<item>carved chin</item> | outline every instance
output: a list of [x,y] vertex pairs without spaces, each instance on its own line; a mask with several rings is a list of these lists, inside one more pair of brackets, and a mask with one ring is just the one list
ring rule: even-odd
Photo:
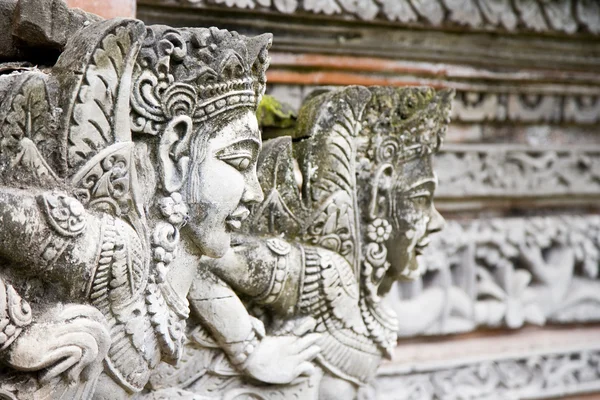
[[420,273],[419,263],[417,254],[412,250],[408,255],[408,259],[405,267],[402,271],[401,276],[402,279],[415,279]]
[[202,232],[196,233],[194,229],[192,240],[193,242],[198,248],[202,254],[208,257],[215,258],[223,257],[230,248],[231,242],[231,235],[224,229],[214,229],[209,232]]

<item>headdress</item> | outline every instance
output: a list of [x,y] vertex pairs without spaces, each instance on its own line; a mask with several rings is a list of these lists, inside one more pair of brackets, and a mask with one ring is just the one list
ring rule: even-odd
[[164,26],[153,26],[148,29],[147,38],[139,54],[134,72],[131,102],[132,131],[158,134],[160,127],[175,116],[182,114],[188,115],[195,122],[202,122],[229,110],[240,108],[256,109],[265,89],[266,79],[265,73],[269,62],[267,52],[272,42],[272,34],[265,34],[250,38],[239,35],[235,32],[213,28],[189,28],[175,29]]
[[449,90],[436,91],[427,87],[410,88],[370,87],[372,95],[371,100],[367,106],[364,113],[360,135],[362,139],[358,151],[377,164],[388,163],[392,165],[398,165],[413,159],[432,154],[438,150],[444,139],[447,126],[450,120],[450,106],[455,91]]

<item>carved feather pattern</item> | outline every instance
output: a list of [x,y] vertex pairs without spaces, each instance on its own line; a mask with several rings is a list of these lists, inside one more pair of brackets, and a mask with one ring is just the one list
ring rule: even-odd
[[299,144],[300,161],[305,183],[303,189],[305,202],[308,209],[312,210],[312,214],[306,219],[304,240],[312,244],[321,246],[342,254],[353,267],[354,273],[358,272],[358,261],[359,257],[358,238],[355,165],[356,151],[353,141],[360,127],[361,114],[370,98],[370,93],[365,87],[351,87],[345,90],[329,93],[316,97],[303,106],[299,116],[299,129],[303,136],[311,138]]
[[320,363],[335,375],[359,384],[369,381],[381,358],[381,354],[377,346],[370,338],[358,306],[359,296],[358,285],[352,268],[345,258],[338,254],[325,249],[319,248],[305,247],[306,272],[301,306],[304,312],[315,318],[317,323],[315,331],[324,333],[317,343],[322,349],[319,358]]
[[20,185],[26,184],[43,185],[55,183],[58,178],[57,174],[51,166],[55,164],[55,158],[57,154],[57,141],[50,128],[53,118],[46,87],[45,76],[38,72],[30,72],[23,75],[15,85],[12,95],[8,95],[2,107],[7,113],[0,117],[0,125],[3,138],[1,148],[3,169],[2,180],[5,185],[18,180]]
[[141,390],[149,378],[151,369],[160,362],[161,354],[147,310],[144,296],[139,292],[141,283],[143,288],[146,282],[140,282],[131,271],[144,268],[140,241],[135,232],[118,220],[106,215],[103,226],[103,236],[100,250],[98,266],[90,291],[90,302],[100,310],[107,320],[110,329],[112,344],[106,361],[109,371],[124,385],[134,392]]
[[129,75],[133,68],[135,58],[141,44],[140,31],[140,23],[130,21],[128,24],[116,27],[104,36],[92,54],[75,97],[69,124],[67,161],[70,169],[76,168],[88,160],[100,150],[115,142],[130,140],[129,127],[123,121],[129,121],[129,108],[130,82]]

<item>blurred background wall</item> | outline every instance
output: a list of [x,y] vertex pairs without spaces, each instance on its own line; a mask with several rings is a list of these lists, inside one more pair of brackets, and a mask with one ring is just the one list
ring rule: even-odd
[[[136,17],[148,23],[163,23],[175,26],[217,26],[248,34],[275,33],[268,92],[297,111],[305,96],[319,86],[352,85],[432,86],[456,88],[452,123],[443,149],[435,161],[439,180],[436,203],[448,221],[447,229],[436,237],[424,257],[426,270],[419,280],[396,285],[391,300],[402,321],[395,360],[382,366],[376,394],[379,399],[550,398],[582,397],[599,398],[600,386],[600,212],[600,0],[138,0]],[[134,16],[136,7],[134,0],[69,0],[70,4],[106,16]]]

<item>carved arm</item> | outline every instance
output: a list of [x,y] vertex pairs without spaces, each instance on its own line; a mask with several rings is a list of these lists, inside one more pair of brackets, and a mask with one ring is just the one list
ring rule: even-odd
[[[71,289],[79,291],[80,295],[84,294],[86,284],[90,277],[89,269],[93,267],[100,236],[100,217],[87,212],[79,201],[66,195],[46,192],[35,195],[22,190],[3,188],[0,192],[0,220],[3,228],[0,232],[0,255],[7,259],[22,264],[18,271],[50,277],[63,281],[68,284]],[[76,278],[76,282],[67,282],[69,277]]]

